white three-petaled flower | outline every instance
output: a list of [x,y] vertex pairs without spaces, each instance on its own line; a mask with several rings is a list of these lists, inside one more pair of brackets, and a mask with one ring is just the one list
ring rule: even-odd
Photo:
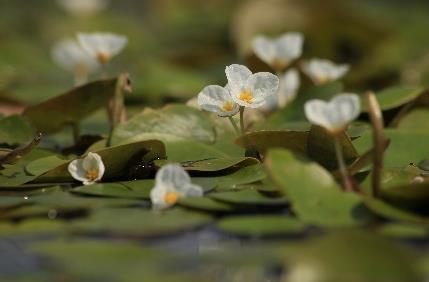
[[277,95],[273,95],[267,98],[266,105],[262,107],[265,110],[271,111],[280,108],[284,107],[295,98],[298,92],[300,85],[300,79],[298,71],[295,69],[291,69],[287,71],[287,72],[280,76],[280,80],[279,89]]
[[228,81],[231,96],[234,101],[241,106],[253,108],[258,108],[264,105],[266,102],[267,97],[276,94],[279,86],[279,78],[271,73],[267,72],[261,72],[253,74],[248,68],[242,65],[234,64],[233,65],[227,66],[225,71]]
[[99,66],[98,62],[84,50],[81,47],[75,40],[71,39],[64,39],[55,44],[52,50],[52,57],[55,62],[61,67],[68,71],[72,72],[77,80],[76,83],[79,84],[85,81],[88,75],[94,72]]
[[203,194],[203,189],[199,186],[191,183],[191,178],[183,168],[178,164],[168,164],[159,169],[155,178],[155,184],[150,193],[150,197],[152,202],[153,208],[157,210],[167,208],[173,205],[182,197],[201,197]]
[[307,119],[312,123],[323,127],[334,134],[345,130],[348,124],[359,116],[360,110],[360,99],[358,95],[345,93],[337,96],[328,102],[316,99],[306,102],[304,108]]
[[105,171],[105,167],[101,158],[97,153],[93,153],[89,152],[83,159],[77,159],[71,162],[68,167],[68,170],[72,177],[77,180],[83,182],[84,185],[89,185],[94,183],[100,180],[103,176]]
[[96,33],[78,33],[77,37],[80,44],[84,50],[94,58],[101,64],[104,65],[108,63],[115,55],[119,54],[126,45],[128,41],[127,37],[125,36],[115,34],[106,32],[98,32]]
[[332,62],[328,60],[322,59],[313,59],[309,61],[302,64],[302,71],[312,79],[315,84],[323,84],[332,81],[337,80],[344,76],[349,70],[349,66],[346,64],[337,65]]
[[220,117],[229,117],[233,116],[238,113],[239,109],[239,105],[233,100],[230,93],[229,86],[222,87],[218,85],[211,85],[204,88],[198,95],[198,105],[204,110],[217,113]]
[[294,60],[300,57],[302,53],[302,48],[304,39],[302,34],[297,32],[289,32],[291,33],[286,33],[281,36],[277,38],[271,39],[265,36],[256,36],[252,42],[252,47],[255,54],[263,61],[269,65],[276,70],[281,70],[285,68]]
[[109,0],[57,0],[58,3],[65,9],[69,12],[74,15],[80,16],[81,15],[88,15],[93,14],[103,9],[109,4]]

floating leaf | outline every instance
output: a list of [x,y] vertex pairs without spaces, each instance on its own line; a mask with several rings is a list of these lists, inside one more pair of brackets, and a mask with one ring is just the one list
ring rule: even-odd
[[244,158],[222,158],[212,159],[200,160],[196,161],[182,162],[181,165],[188,171],[214,172],[223,170],[231,168],[237,168],[244,167],[252,165],[259,164],[258,159],[242,157]]
[[198,227],[213,221],[210,216],[194,212],[190,212],[179,208],[175,208],[161,213],[156,213],[150,210],[134,209],[102,209],[95,212],[87,219],[77,221],[73,223],[74,229],[84,232],[105,232],[115,234],[119,234],[131,236],[153,237],[173,234]]
[[428,238],[429,234],[429,229],[427,226],[423,226],[414,224],[392,223],[385,224],[376,230],[381,234],[391,237],[402,239],[424,239]]
[[169,105],[159,110],[147,109],[141,113],[135,116],[126,123],[121,125],[116,128],[113,134],[112,143],[117,144],[122,141],[143,133],[167,134],[177,137],[210,143],[215,142],[215,135],[214,126],[211,122],[206,113],[197,110],[187,106],[176,104],[178,105]]
[[[395,87],[388,88],[376,93],[377,100],[382,110],[388,110],[396,108],[401,106],[412,101],[422,94],[424,89],[420,87],[406,86],[393,86]],[[362,99],[362,112],[368,112],[368,107],[366,99]]]
[[424,108],[418,108],[414,110],[413,110],[406,115],[406,116],[401,119],[397,127],[399,129],[402,131],[413,131],[428,132],[429,130],[429,122],[425,122],[429,120],[429,110],[428,110]]
[[34,129],[26,118],[18,115],[14,115],[0,119],[0,144],[16,145],[25,143],[31,140],[35,133]]
[[120,76],[118,78],[96,81],[76,88],[66,93],[48,100],[39,104],[29,107],[25,110],[24,114],[38,130],[44,133],[53,133],[61,129],[66,126],[77,123],[98,109],[107,106],[108,102],[115,94],[117,88],[117,84],[123,81]]
[[107,183],[101,183],[77,187],[72,190],[73,193],[95,196],[108,197],[127,198],[146,199],[150,199],[150,191],[154,185],[154,180],[137,180],[138,184],[131,185],[127,185],[127,182]]
[[324,225],[351,225],[362,224],[368,221],[369,215],[362,206],[362,201],[359,196],[353,193],[343,193],[327,170],[317,164],[312,162],[303,162],[295,157],[289,151],[276,149],[269,152],[267,162],[267,167],[269,174],[275,182],[280,186],[291,203],[292,209],[300,219],[306,222]]
[[286,198],[278,197],[269,197],[265,196],[257,191],[251,190],[244,190],[242,191],[226,192],[214,193],[210,194],[209,197],[218,201],[243,207],[258,207],[263,208],[261,207],[272,208],[280,208],[288,206],[288,201]]
[[190,209],[203,211],[205,212],[222,213],[235,211],[234,206],[214,200],[210,198],[206,197],[189,197],[187,198],[183,198],[179,199],[179,203],[178,204],[183,207]]
[[248,215],[244,216],[233,216],[222,219],[217,223],[217,227],[222,231],[241,236],[261,237],[279,235],[296,235],[301,233],[304,231],[305,225],[296,219],[288,217],[285,215]]

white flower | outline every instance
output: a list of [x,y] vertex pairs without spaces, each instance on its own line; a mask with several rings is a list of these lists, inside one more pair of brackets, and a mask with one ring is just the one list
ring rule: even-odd
[[163,209],[173,205],[182,197],[200,197],[203,195],[203,191],[201,187],[191,183],[191,178],[183,168],[178,164],[167,164],[157,171],[155,181],[155,185],[150,192],[150,196],[154,209]]
[[78,33],[77,36],[79,42],[83,49],[94,58],[98,60],[99,63],[103,65],[108,63],[115,55],[119,54],[126,45],[128,41],[127,37],[125,36],[115,34],[106,32],[99,32],[95,33]]
[[278,91],[276,95],[269,96],[266,100],[266,104],[262,108],[263,110],[270,111],[280,108],[283,108],[295,98],[298,92],[300,85],[300,79],[298,71],[295,69],[291,69],[280,77],[280,82]]
[[218,113],[217,114],[222,117],[229,117],[233,116],[238,113],[239,109],[239,104],[235,103],[230,94],[228,84],[225,88],[217,85],[211,85],[204,88],[198,95],[198,103],[201,108],[207,111]]
[[89,152],[83,159],[77,159],[71,162],[68,167],[68,170],[72,177],[77,180],[83,182],[84,185],[89,185],[94,183],[100,180],[103,176],[105,171],[105,167],[101,158],[97,153],[93,153]]
[[263,36],[256,36],[252,42],[252,47],[255,54],[263,61],[269,65],[273,68],[277,70],[281,70],[287,67],[290,63],[292,61],[300,57],[302,53],[302,48],[304,39],[302,34],[297,32],[289,32],[291,33],[286,33],[281,36],[277,38],[273,39]]
[[66,10],[71,13],[71,14],[80,16],[81,15],[88,15],[93,14],[100,11],[105,8],[106,8],[110,1],[108,0],[57,0],[58,3]]
[[253,108],[257,108],[263,106],[267,97],[276,94],[279,86],[279,80],[277,76],[267,72],[261,72],[253,74],[248,68],[242,65],[235,64],[227,66],[225,71],[228,81],[231,96],[234,101],[241,106]]
[[316,58],[302,64],[302,71],[312,79],[315,84],[322,84],[339,79],[345,75],[349,71],[349,67],[347,64],[337,65],[332,62],[328,60]]
[[81,47],[75,40],[71,39],[64,39],[55,44],[52,50],[52,57],[55,62],[61,67],[68,71],[72,72],[76,78],[82,80],[87,78],[87,76],[95,71],[99,68],[98,62],[85,51]]
[[328,102],[316,99],[306,102],[304,108],[307,119],[312,123],[323,127],[334,134],[343,131],[349,123],[358,117],[360,112],[360,99],[358,95],[345,93],[337,96]]

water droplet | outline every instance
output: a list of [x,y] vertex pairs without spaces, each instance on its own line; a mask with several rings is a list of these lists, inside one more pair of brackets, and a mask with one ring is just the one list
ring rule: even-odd
[[28,200],[30,198],[28,196],[24,196],[24,200]]

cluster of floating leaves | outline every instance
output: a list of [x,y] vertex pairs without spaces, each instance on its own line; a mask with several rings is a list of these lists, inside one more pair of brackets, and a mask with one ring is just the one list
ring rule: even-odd
[[[291,64],[302,55],[303,34],[289,33],[274,39],[258,35],[252,43],[254,53],[276,73],[263,72],[253,73],[245,65],[233,64],[225,68],[227,86],[209,85],[197,95],[197,108],[176,104],[157,110],[146,109],[125,121],[123,103],[124,90],[130,89],[128,75],[86,82],[88,75],[105,65],[126,46],[127,38],[109,33],[78,34],[76,41],[64,41],[53,48],[53,58],[62,66],[73,73],[79,87],[27,109],[23,114],[0,119],[0,191],[0,221],[1,253],[9,251],[13,257],[26,258],[16,270],[6,261],[0,263],[0,277],[9,281],[30,279],[44,281],[53,277],[66,277],[71,281],[128,281],[140,276],[149,281],[423,281],[429,274],[427,253],[422,252],[427,246],[429,233],[428,128],[427,92],[420,88],[398,86],[376,93],[380,111],[395,116],[386,121],[387,128],[379,132],[366,117],[374,111],[363,95],[346,93],[339,80],[350,68],[320,59],[305,60],[299,67],[315,84],[300,90],[299,70]],[[104,107],[108,110],[111,130],[92,138],[79,134],[79,123]],[[74,129],[76,144],[69,148],[51,145],[55,135],[70,127]],[[383,134],[384,167],[372,162],[381,153],[372,140],[376,134]],[[247,121],[252,110],[260,112],[265,118],[253,124]],[[375,196],[373,178],[379,172],[381,189]],[[25,254],[12,246],[24,238]],[[42,143],[31,141],[35,132],[43,132]]]

